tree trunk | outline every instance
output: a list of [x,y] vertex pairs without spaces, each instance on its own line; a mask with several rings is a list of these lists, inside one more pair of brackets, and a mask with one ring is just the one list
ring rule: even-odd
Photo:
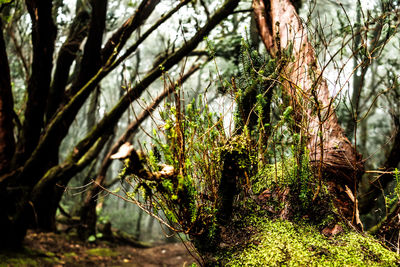
[[355,198],[359,179],[364,170],[361,157],[345,136],[337,120],[326,81],[319,70],[312,46],[308,40],[307,31],[302,24],[291,1],[287,0],[272,0],[268,2],[261,0],[254,0],[253,5],[260,35],[269,53],[282,60],[283,50],[291,49],[289,53],[293,59],[287,59],[286,65],[281,73],[284,91],[291,96],[294,110],[301,113],[301,127],[309,136],[307,146],[310,152],[310,162],[316,171],[316,177],[321,184],[323,176],[329,187],[330,192],[334,194],[334,203],[341,215],[354,224],[359,224],[358,215],[357,202]]
[[0,19],[0,64],[2,71],[0,78],[0,176],[8,172],[15,149],[15,142],[13,128],[14,128],[13,121],[13,116],[14,112],[13,107],[13,98],[11,86],[10,72],[4,39],[3,36],[3,31],[2,22]]
[[[82,8],[83,9],[78,11],[75,18],[70,27],[68,37],[61,47],[58,56],[52,82],[49,93],[46,114],[46,123],[50,122],[52,117],[56,112],[62,102],[65,101],[65,89],[67,85],[71,67],[75,59],[81,45],[85,37],[87,37],[89,26],[89,19],[90,19],[88,11]],[[78,62],[75,63],[79,66]]]
[[56,231],[56,226],[55,217],[58,206],[62,196],[56,193],[60,190],[65,191],[62,189],[56,187],[58,186],[53,184],[49,184],[37,193],[32,195],[33,211],[35,215],[33,223],[30,227],[36,229],[43,231]]
[[0,64],[2,71],[0,78],[0,212],[0,220],[1,224],[0,231],[0,248],[11,247],[15,247],[19,245],[25,234],[25,230],[20,230],[19,227],[23,221],[16,222],[9,216],[15,212],[14,208],[16,205],[10,197],[13,193],[20,192],[15,188],[10,188],[9,184],[10,178],[2,175],[9,173],[11,161],[15,151],[15,144],[13,128],[13,99],[11,87],[10,72],[3,34],[3,30],[2,19],[0,19]]
[[33,56],[31,75],[29,79],[27,91],[28,95],[22,128],[21,139],[18,143],[18,148],[15,161],[17,166],[21,166],[34,150],[39,141],[40,135],[45,122],[43,121],[45,110],[47,97],[49,92],[53,62],[53,56],[55,41],[57,30],[52,18],[52,0],[26,0],[26,5],[32,21],[32,34]]

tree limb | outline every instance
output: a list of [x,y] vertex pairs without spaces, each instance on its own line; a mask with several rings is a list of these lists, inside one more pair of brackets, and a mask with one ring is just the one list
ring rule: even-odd
[[114,60],[111,58],[115,58],[124,46],[128,39],[131,35],[139,26],[143,24],[153,11],[160,1],[161,0],[143,0],[134,14],[129,18],[125,22],[113,35],[107,42],[101,52],[103,61],[103,65],[105,65],[107,61]]

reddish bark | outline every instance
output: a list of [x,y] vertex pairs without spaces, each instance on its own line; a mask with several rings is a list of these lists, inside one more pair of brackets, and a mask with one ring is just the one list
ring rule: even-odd
[[301,118],[300,127],[305,130],[309,137],[307,146],[310,152],[310,162],[316,171],[317,178],[326,180],[334,196],[334,203],[343,216],[354,223],[358,222],[358,211],[356,197],[358,180],[364,169],[361,157],[349,141],[344,135],[343,130],[338,123],[332,104],[327,84],[318,67],[313,48],[307,37],[307,31],[303,26],[296,12],[295,8],[290,0],[272,0],[268,2],[261,0],[253,0],[253,6],[261,37],[269,52],[279,58],[285,49],[292,49],[290,53],[294,60],[287,59],[281,75],[282,84],[286,93],[291,96],[294,109],[299,113],[296,117]]

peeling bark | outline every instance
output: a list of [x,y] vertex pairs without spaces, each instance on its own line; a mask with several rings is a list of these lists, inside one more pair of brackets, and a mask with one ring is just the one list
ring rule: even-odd
[[344,135],[343,130],[338,123],[333,107],[327,84],[318,67],[313,48],[307,37],[307,31],[302,24],[291,1],[287,0],[270,0],[268,6],[264,0],[253,0],[254,10],[261,37],[268,51],[273,55],[279,58],[284,49],[293,49],[289,52],[295,60],[287,62],[281,74],[284,90],[292,99],[292,104],[302,120],[301,128],[308,132],[309,140],[307,146],[310,152],[310,164],[315,168],[319,182],[323,177],[329,186],[330,190],[334,195],[334,203],[342,215],[354,224],[361,223],[355,221],[358,213],[357,202],[353,202],[346,191],[346,187],[350,188],[353,195],[356,195],[359,178],[364,171],[364,167],[360,156],[350,142]]

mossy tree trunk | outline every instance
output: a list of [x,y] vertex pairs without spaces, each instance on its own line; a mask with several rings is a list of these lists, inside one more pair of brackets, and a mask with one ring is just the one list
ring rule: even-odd
[[275,57],[282,57],[284,50],[290,49],[289,53],[294,59],[288,59],[287,65],[280,74],[280,78],[283,83],[283,89],[292,99],[291,104],[297,113],[296,117],[300,118],[297,122],[309,137],[307,146],[310,153],[310,163],[315,169],[316,178],[322,183],[322,179],[327,182],[330,190],[334,195],[334,203],[341,214],[355,225],[360,223],[357,216],[358,210],[356,200],[350,196],[356,196],[357,188],[359,179],[364,170],[360,155],[345,136],[343,130],[338,123],[326,81],[318,67],[313,48],[307,37],[307,29],[304,28],[293,4],[290,0],[273,0],[269,1],[259,0],[254,0],[253,5],[260,36],[268,52]]

